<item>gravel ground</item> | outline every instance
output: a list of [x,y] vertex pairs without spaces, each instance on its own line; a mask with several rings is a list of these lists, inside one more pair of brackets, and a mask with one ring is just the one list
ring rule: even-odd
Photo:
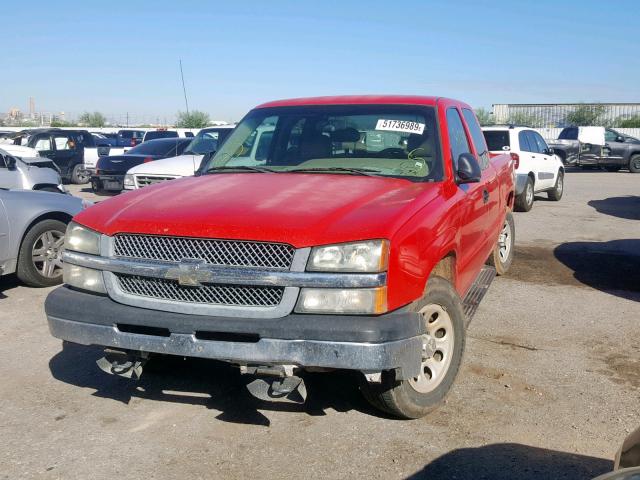
[[[640,321],[640,174],[574,171],[567,174],[565,197],[558,203],[539,198],[531,212],[516,214],[517,241],[516,258],[511,274],[495,280],[471,324],[463,367],[447,403],[428,417],[413,421],[397,421],[377,414],[360,398],[352,375],[341,373],[308,376],[309,399],[305,405],[263,403],[250,397],[235,370],[215,362],[176,359],[152,363],[138,383],[103,374],[93,362],[101,355],[99,349],[62,344],[48,334],[42,305],[49,290],[22,287],[12,275],[0,280],[0,478],[14,479],[211,478],[305,478],[518,479],[586,479],[611,469],[613,456],[625,435],[640,424],[640,347],[637,340]],[[95,200],[105,199],[72,186],[74,193]]]

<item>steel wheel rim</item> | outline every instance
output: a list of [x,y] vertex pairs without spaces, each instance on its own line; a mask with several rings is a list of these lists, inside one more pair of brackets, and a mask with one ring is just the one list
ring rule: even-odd
[[506,262],[509,256],[512,245],[512,238],[510,226],[508,221],[505,221],[503,228],[499,234],[498,243],[498,252],[500,260],[503,264]]
[[636,157],[633,161],[633,167],[636,169],[640,169],[640,157]]
[[46,278],[56,278],[62,276],[62,252],[64,244],[64,233],[56,230],[49,230],[42,233],[35,241],[32,250],[32,263],[39,274]]
[[409,385],[416,391],[420,393],[429,393],[436,389],[442,382],[450,367],[454,351],[455,337],[452,320],[447,311],[440,305],[432,304],[424,307],[419,312],[422,316],[425,323],[427,333],[435,343],[435,347],[434,354],[429,358],[422,360],[419,376],[409,379]]
[[558,177],[557,184],[557,191],[558,193],[562,193],[563,189],[563,176],[561,173]]
[[527,185],[526,196],[526,198],[527,204],[531,204],[533,201],[533,188],[531,184],[529,182]]

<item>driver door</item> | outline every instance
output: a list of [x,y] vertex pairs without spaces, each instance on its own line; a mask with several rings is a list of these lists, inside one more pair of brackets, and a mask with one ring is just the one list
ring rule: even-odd
[[605,129],[605,145],[603,149],[603,154],[602,163],[615,164],[622,165],[624,156],[627,149],[627,144],[624,143],[624,138],[616,131],[609,129]]

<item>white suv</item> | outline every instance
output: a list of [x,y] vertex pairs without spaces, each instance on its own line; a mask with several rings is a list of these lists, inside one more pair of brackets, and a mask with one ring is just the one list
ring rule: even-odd
[[516,177],[516,193],[515,206],[518,211],[530,211],[533,205],[535,193],[546,192],[550,200],[558,201],[562,197],[564,185],[564,165],[548,146],[540,134],[531,128],[511,126],[493,126],[482,128],[491,155],[509,151],[514,162]]

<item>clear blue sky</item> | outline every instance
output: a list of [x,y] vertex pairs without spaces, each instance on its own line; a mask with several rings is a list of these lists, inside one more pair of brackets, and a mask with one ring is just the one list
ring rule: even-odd
[[611,2],[583,0],[491,1],[284,1],[116,1],[32,1],[4,7],[1,22],[3,43],[0,89],[0,112],[14,106],[27,112],[29,95],[35,98],[37,110],[77,112],[96,109],[105,113],[171,117],[184,107],[177,59],[182,58],[191,109],[208,111],[214,119],[238,120],[250,107],[267,100],[297,96],[362,93],[434,94],[459,98],[477,107],[509,102],[640,101],[640,4],[635,0]]

